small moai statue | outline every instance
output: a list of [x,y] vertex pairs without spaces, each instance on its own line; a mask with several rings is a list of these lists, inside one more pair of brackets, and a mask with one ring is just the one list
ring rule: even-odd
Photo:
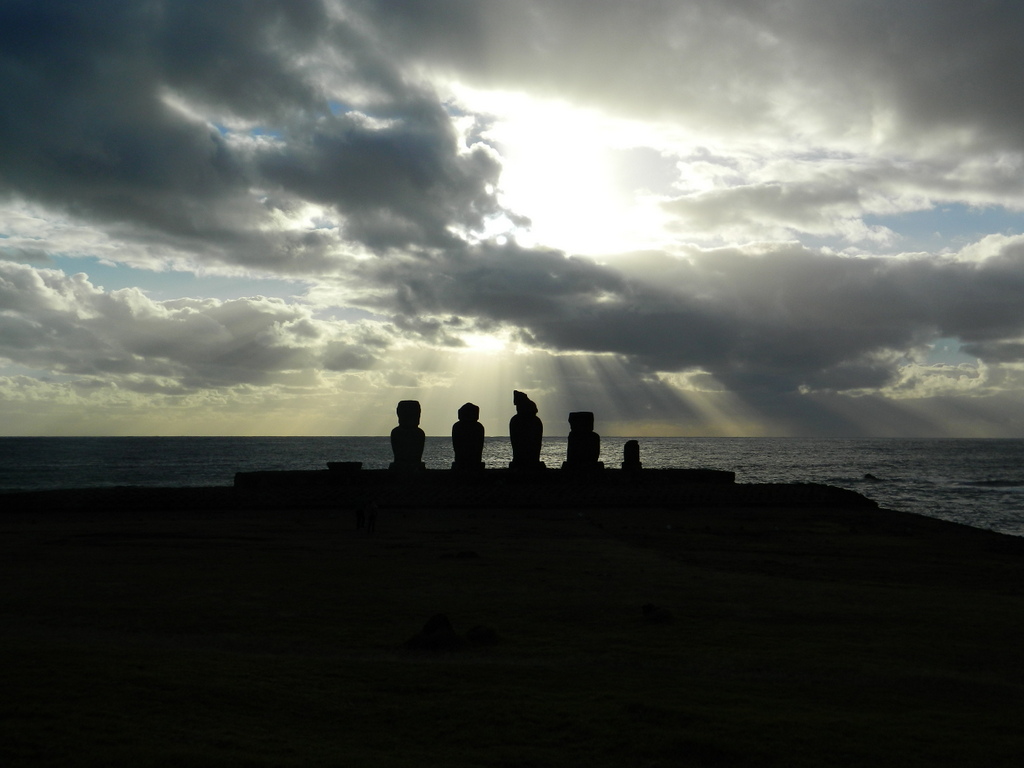
[[472,403],[465,403],[458,411],[458,421],[452,425],[452,440],[455,459],[452,465],[452,470],[465,471],[478,471],[484,468],[482,456],[485,432],[484,427],[479,421],[479,406]]
[[421,461],[425,442],[425,434],[419,427],[421,411],[420,402],[413,400],[399,401],[396,411],[400,424],[391,431],[391,443],[394,457],[394,461],[390,464],[389,469],[400,471],[415,471],[425,469],[425,464]]
[[624,444],[623,455],[623,461],[620,468],[629,471],[636,471],[642,469],[642,464],[640,460],[640,448],[638,440],[629,440]]
[[524,392],[514,391],[513,401],[517,411],[509,423],[509,432],[512,449],[512,459],[509,468],[520,470],[533,470],[544,469],[545,465],[540,460],[543,432],[543,423],[537,415],[538,407]]
[[567,458],[563,465],[563,469],[574,470],[586,470],[603,469],[603,463],[599,461],[600,451],[600,437],[594,430],[594,414],[590,412],[571,412],[569,416],[570,431],[567,442]]

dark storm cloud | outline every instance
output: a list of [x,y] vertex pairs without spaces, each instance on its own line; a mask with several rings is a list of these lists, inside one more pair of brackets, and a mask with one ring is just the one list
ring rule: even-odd
[[523,340],[555,350],[615,353],[653,371],[707,370],[728,388],[783,392],[805,387],[818,390],[876,389],[892,382],[907,353],[938,337],[960,337],[979,357],[1005,361],[1019,346],[985,346],[983,342],[1024,336],[1024,246],[1009,240],[998,254],[978,263],[958,260],[863,258],[824,255],[796,245],[770,246],[758,254],[735,249],[696,252],[686,259],[660,254],[637,255],[625,272],[557,253],[486,245],[459,255],[368,265],[369,281],[401,285],[387,309],[415,317],[452,313],[519,327]]
[[181,230],[200,227],[209,214],[205,206],[230,193],[242,180],[243,172],[215,131],[171,114],[159,99],[162,66],[154,35],[161,16],[151,4],[109,1],[89,4],[70,2],[6,2],[0,10],[0,95],[5,105],[0,127],[0,140],[4,148],[0,165],[0,179],[7,190],[82,211]]
[[162,72],[169,86],[182,89],[210,106],[256,120],[270,116],[291,117],[297,110],[320,111],[323,106],[323,94],[309,78],[301,63],[303,54],[315,49],[331,22],[321,0],[174,0],[158,3],[153,33]]
[[822,392],[880,388],[894,383],[908,351],[939,337],[960,337],[967,352],[992,363],[1021,361],[1024,332],[1024,243],[1008,238],[982,260],[856,258],[824,255],[793,245],[764,247],[759,254],[731,249],[692,253],[688,259],[655,253],[638,254],[626,272],[556,252],[487,245],[444,254],[363,262],[361,275],[379,308],[396,314],[394,326],[341,326],[316,320],[308,310],[274,299],[152,301],[136,290],[102,291],[84,277],[0,261],[0,356],[21,365],[74,376],[107,377],[128,389],[156,386],[181,389],[272,384],[289,371],[358,371],[372,369],[398,336],[413,337],[441,346],[459,343],[454,330],[515,328],[523,341],[555,351],[612,353],[636,383],[659,371],[707,371],[724,388],[762,399],[806,389]]
[[880,116],[884,110],[894,113],[908,134],[950,127],[976,131],[980,140],[1021,148],[1021,136],[1018,126],[1024,114],[1024,64],[1019,55],[1019,39],[1024,26],[1024,6],[1012,0],[998,0],[981,3],[962,3],[955,0],[930,0],[924,3],[889,3],[879,0],[838,3],[818,3],[807,0],[786,13],[774,3],[772,16],[792,29],[792,38],[804,42],[814,58],[804,63],[829,67],[836,81],[843,72],[854,86],[837,94],[844,97],[856,91],[857,101],[848,105],[850,109],[873,102],[872,114]]
[[451,246],[460,241],[448,228],[457,224],[469,230],[481,227],[486,216],[499,212],[498,206],[485,187],[498,181],[499,162],[482,147],[461,156],[449,115],[436,101],[425,98],[400,110],[393,109],[379,116],[390,121],[384,128],[369,128],[359,119],[346,115],[327,121],[308,135],[266,153],[259,162],[265,176],[307,199],[338,206],[348,216],[346,235],[377,249],[414,245]]
[[636,116],[685,117],[693,127],[712,127],[735,134],[770,131],[809,136],[869,134],[876,140],[912,141],[951,128],[977,132],[978,145],[996,143],[1021,148],[1020,122],[1024,116],[1024,66],[1018,53],[1024,8],[1012,0],[978,3],[942,0],[920,2],[785,0],[701,0],[624,3],[613,0],[524,0],[513,2],[361,0],[353,5],[383,31],[393,54],[450,68],[476,83],[493,87],[522,88],[583,101]]
[[[324,268],[323,255],[332,242],[273,231],[272,217],[309,199],[336,208],[345,237],[377,248],[414,243],[436,245],[452,240],[448,227],[476,228],[497,207],[487,187],[497,180],[499,165],[484,149],[464,153],[449,115],[429,89],[407,83],[402,73],[378,56],[367,37],[317,0],[201,0],[69,2],[31,0],[0,5],[0,147],[0,190],[58,207],[84,217],[120,223],[127,239],[164,237],[170,245],[227,260],[287,270]],[[329,104],[330,94],[347,89],[362,103]],[[251,136],[245,124],[260,129]]]
[[367,264],[363,268],[371,282],[399,286],[389,307],[411,317],[423,312],[466,314],[527,326],[547,322],[588,306],[596,296],[621,294],[630,288],[618,273],[597,266],[587,259],[565,257],[561,252],[529,249],[510,244],[503,246],[485,244],[475,248],[450,252],[430,258],[419,258]]

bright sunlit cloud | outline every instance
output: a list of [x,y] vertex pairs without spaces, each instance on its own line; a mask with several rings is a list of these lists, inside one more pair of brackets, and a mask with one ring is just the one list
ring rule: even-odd
[[507,340],[494,335],[475,333],[467,333],[461,335],[461,339],[465,344],[468,350],[477,353],[481,352],[490,353],[498,352],[504,350],[507,344]]
[[[503,162],[499,193],[503,205],[530,220],[528,226],[516,226],[506,220],[498,226],[523,246],[541,245],[594,256],[653,247],[666,243],[664,228],[669,216],[660,208],[666,197],[652,192],[636,174],[624,183],[615,154],[637,147],[645,147],[658,137],[652,127],[633,123],[559,101],[534,98],[522,93],[484,92],[456,86],[460,101],[468,108],[487,114],[492,121],[483,136],[498,148]],[[674,166],[672,159],[666,159],[666,165]]]

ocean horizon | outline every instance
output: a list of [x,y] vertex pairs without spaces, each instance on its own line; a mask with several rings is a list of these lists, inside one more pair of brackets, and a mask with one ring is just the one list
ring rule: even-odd
[[[885,507],[939,518],[1014,535],[1024,535],[1024,439],[992,438],[864,438],[630,437],[602,436],[601,458],[607,468],[619,468],[626,440],[637,439],[645,468],[701,468],[734,471],[737,483],[820,483],[854,490]],[[231,486],[236,472],[325,469],[328,461],[360,461],[365,469],[384,469],[393,460],[388,436],[137,437],[0,437],[0,492],[129,486],[150,487]],[[423,458],[428,470],[448,469],[453,459],[450,436],[427,436]],[[507,436],[486,437],[483,458],[488,468],[505,468],[512,457]],[[565,458],[566,437],[544,437],[541,459],[556,469]]]

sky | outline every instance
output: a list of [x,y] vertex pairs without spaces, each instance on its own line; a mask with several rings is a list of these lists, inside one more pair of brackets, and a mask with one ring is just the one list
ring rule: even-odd
[[395,425],[398,400],[420,400],[426,434],[447,435],[463,402],[477,403],[488,435],[506,435],[514,389],[525,390],[538,405],[548,435],[565,435],[569,411],[594,411],[597,432],[622,436],[1024,437],[1024,107],[1024,3],[987,0],[146,0],[0,0],[0,435],[383,435]]

